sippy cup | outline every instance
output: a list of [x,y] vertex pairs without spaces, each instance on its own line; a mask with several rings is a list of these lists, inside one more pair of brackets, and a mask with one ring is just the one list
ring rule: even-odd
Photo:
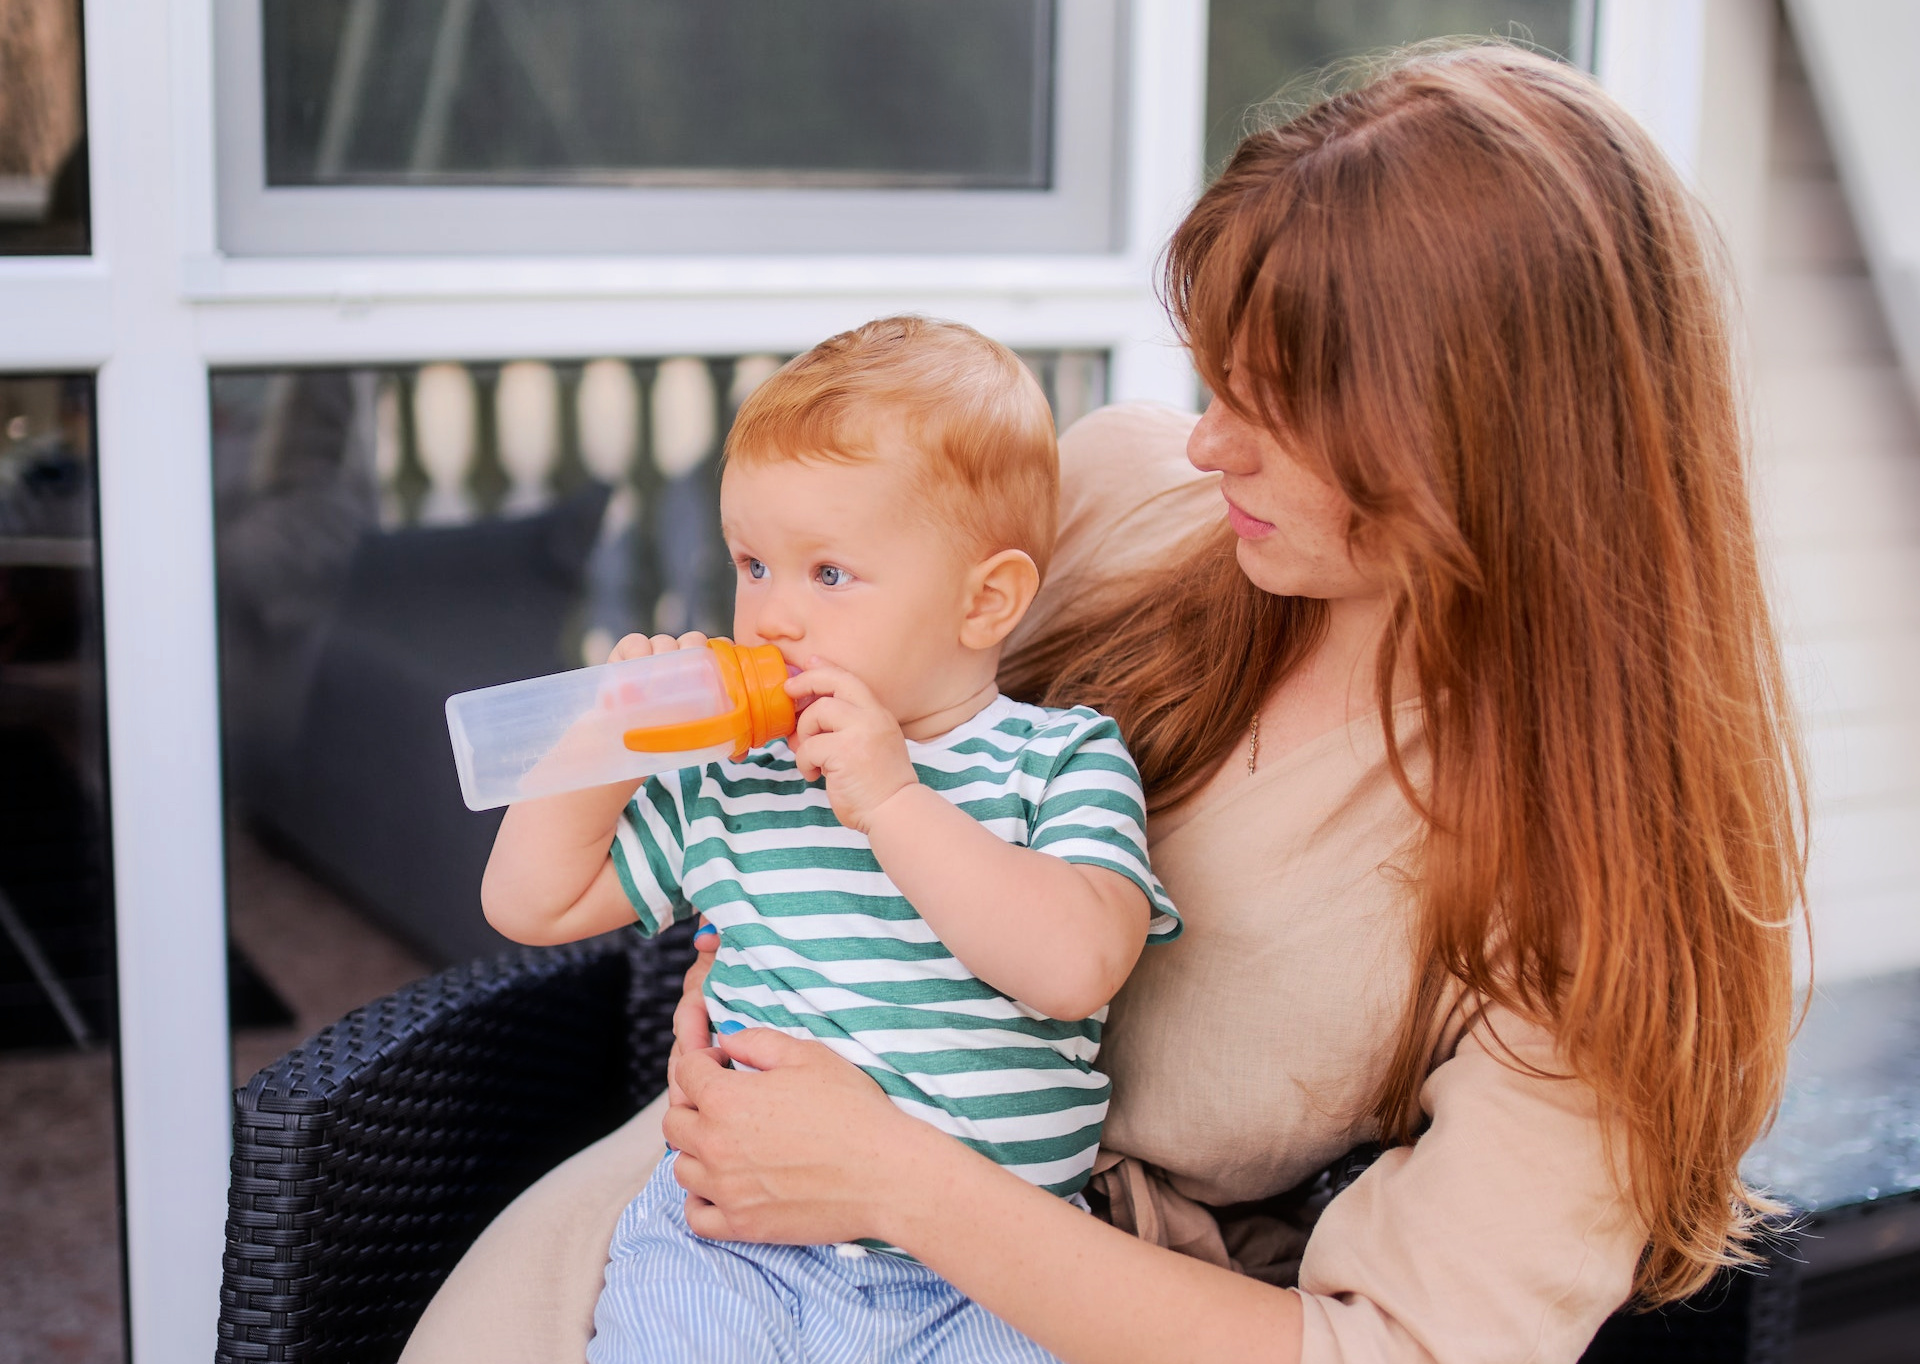
[[627,780],[743,754],[794,732],[795,710],[783,687],[790,673],[776,646],[741,647],[726,639],[713,639],[705,649],[684,649],[465,692],[447,699],[446,715],[463,797],[470,810],[481,811],[523,800]]

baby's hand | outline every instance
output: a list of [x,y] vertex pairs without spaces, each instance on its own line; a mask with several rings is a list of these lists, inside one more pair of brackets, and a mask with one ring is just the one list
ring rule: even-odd
[[663,634],[648,636],[636,633],[625,635],[614,647],[608,659],[610,663],[683,649],[704,647],[709,640],[702,632],[694,631],[683,634],[677,638]]
[[848,672],[812,658],[807,670],[788,680],[787,691],[797,699],[809,696],[816,698],[801,711],[796,732],[790,742],[801,774],[809,781],[824,775],[832,808],[841,824],[866,834],[874,811],[889,797],[918,782],[899,724],[864,684]]

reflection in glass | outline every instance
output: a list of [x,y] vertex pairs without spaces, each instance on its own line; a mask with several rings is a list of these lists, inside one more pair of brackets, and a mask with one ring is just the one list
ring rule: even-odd
[[105,745],[92,448],[92,382],[85,376],[0,379],[0,1192],[0,1360],[117,1360],[123,1357],[114,1077],[115,960],[107,821]]
[[1052,0],[724,0],[417,0],[264,0],[267,184],[275,186],[339,183],[781,183],[1047,188],[1053,11]]
[[[718,451],[734,411],[781,362],[778,356],[427,365],[418,368],[217,373],[212,380],[223,727],[230,837],[229,902],[237,965],[259,967],[254,1014],[236,997],[236,1073],[244,1077],[314,1029],[431,967],[503,949],[478,910],[477,885],[501,812],[468,812],[459,793],[442,706],[456,692],[600,661],[627,631],[727,631],[733,576],[717,527]],[[1063,424],[1106,400],[1106,357],[1097,351],[1026,354]]]
[[1495,36],[1529,42],[1564,57],[1584,57],[1590,42],[1593,4],[1579,0],[1337,0],[1210,0],[1206,151],[1208,168],[1217,171],[1244,135],[1246,113],[1295,79],[1335,59],[1441,36]]
[[0,254],[85,254],[89,249],[89,192],[79,0],[5,0],[0,5]]

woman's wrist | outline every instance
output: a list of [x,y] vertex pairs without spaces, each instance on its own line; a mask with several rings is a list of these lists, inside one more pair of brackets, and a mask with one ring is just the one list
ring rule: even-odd
[[885,1134],[890,1156],[878,1168],[874,1203],[875,1237],[915,1254],[944,1226],[950,1225],[977,1157],[959,1142],[926,1123],[901,1113],[895,1129]]

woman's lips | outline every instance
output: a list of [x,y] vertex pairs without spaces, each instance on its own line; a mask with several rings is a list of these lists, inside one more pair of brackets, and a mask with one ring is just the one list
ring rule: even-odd
[[1227,498],[1228,518],[1231,529],[1239,538],[1251,540],[1262,538],[1274,531],[1274,525],[1251,516]]

